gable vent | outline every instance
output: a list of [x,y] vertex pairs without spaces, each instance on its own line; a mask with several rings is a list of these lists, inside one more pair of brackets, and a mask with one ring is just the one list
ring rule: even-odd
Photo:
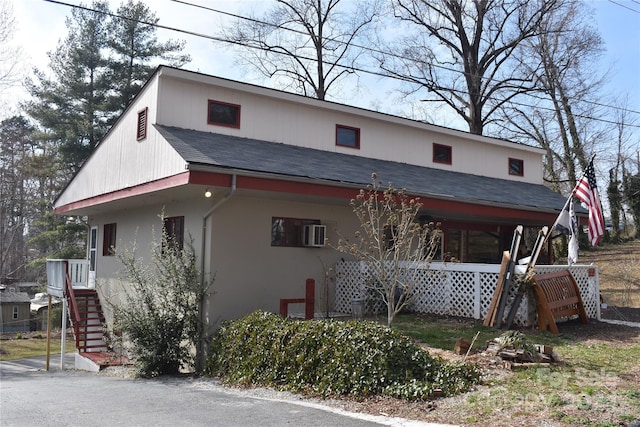
[[147,135],[147,119],[148,107],[138,112],[137,129],[137,141],[145,139]]

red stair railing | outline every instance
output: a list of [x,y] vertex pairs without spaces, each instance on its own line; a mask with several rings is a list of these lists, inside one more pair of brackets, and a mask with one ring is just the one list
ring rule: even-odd
[[80,324],[80,316],[77,302],[69,273],[69,269],[68,260],[65,263],[65,273],[66,281],[65,279],[66,292],[69,303],[69,307],[71,315],[72,326],[74,331],[74,335],[76,343],[76,348],[79,349],[79,340],[80,332],[79,328]]
[[[66,278],[65,282],[67,298],[69,303],[69,310],[75,339],[76,347],[80,352],[85,352],[88,350],[106,350],[108,349],[101,335],[105,319],[97,292],[92,289],[75,289],[69,273],[69,264],[66,260]],[[79,295],[82,296],[83,306],[83,312],[80,311],[80,306]],[[88,344],[91,340],[98,344],[92,345]],[[90,324],[93,319],[96,323]],[[96,317],[90,317],[93,313]],[[91,333],[96,336],[90,337]],[[91,331],[90,327],[96,329]]]

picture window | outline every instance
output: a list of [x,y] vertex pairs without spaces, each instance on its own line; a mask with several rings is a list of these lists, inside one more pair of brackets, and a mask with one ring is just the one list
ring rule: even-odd
[[300,219],[295,218],[273,217],[272,219],[271,234],[271,246],[296,247],[304,247],[304,225],[309,225],[320,224],[320,220]]
[[346,147],[360,149],[360,129],[341,125],[336,125],[336,145]]
[[208,100],[208,124],[230,127],[235,128],[240,128],[240,105],[233,104],[212,100]]

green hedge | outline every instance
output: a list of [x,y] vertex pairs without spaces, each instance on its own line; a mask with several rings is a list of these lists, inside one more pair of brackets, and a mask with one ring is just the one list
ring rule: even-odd
[[381,394],[409,400],[423,400],[438,395],[449,395],[465,391],[479,381],[480,373],[476,366],[446,363],[440,359],[435,359],[410,339],[380,324],[366,321],[300,321],[285,319],[274,314],[258,311],[236,321],[224,323],[214,337],[206,372],[232,384],[272,386],[296,392],[308,392],[324,396],[337,395],[363,396]]

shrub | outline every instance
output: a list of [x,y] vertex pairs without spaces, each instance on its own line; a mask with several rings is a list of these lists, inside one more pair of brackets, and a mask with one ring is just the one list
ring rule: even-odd
[[380,394],[411,400],[425,400],[436,394],[448,395],[468,390],[474,384],[478,382],[480,374],[476,366],[449,364],[434,358],[408,338],[388,328],[374,322],[325,320],[306,322],[284,319],[274,314],[258,311],[238,320],[224,323],[215,335],[206,369],[207,374],[220,377],[224,382],[245,385],[266,385],[297,392],[307,392],[323,396],[336,395],[362,396]]
[[196,369],[193,348],[198,358],[201,340],[206,339],[200,310],[203,302],[207,297],[209,284],[202,281],[196,265],[196,259],[191,243],[181,248],[174,244],[170,235],[163,227],[162,242],[153,242],[151,263],[147,264],[135,256],[135,250],[120,252],[118,256],[125,268],[125,272],[128,277],[128,286],[123,284],[122,291],[125,296],[120,304],[112,304],[114,317],[117,321],[116,329],[121,329],[131,346],[131,350],[136,360],[139,376],[150,377],[165,374],[172,374]]

